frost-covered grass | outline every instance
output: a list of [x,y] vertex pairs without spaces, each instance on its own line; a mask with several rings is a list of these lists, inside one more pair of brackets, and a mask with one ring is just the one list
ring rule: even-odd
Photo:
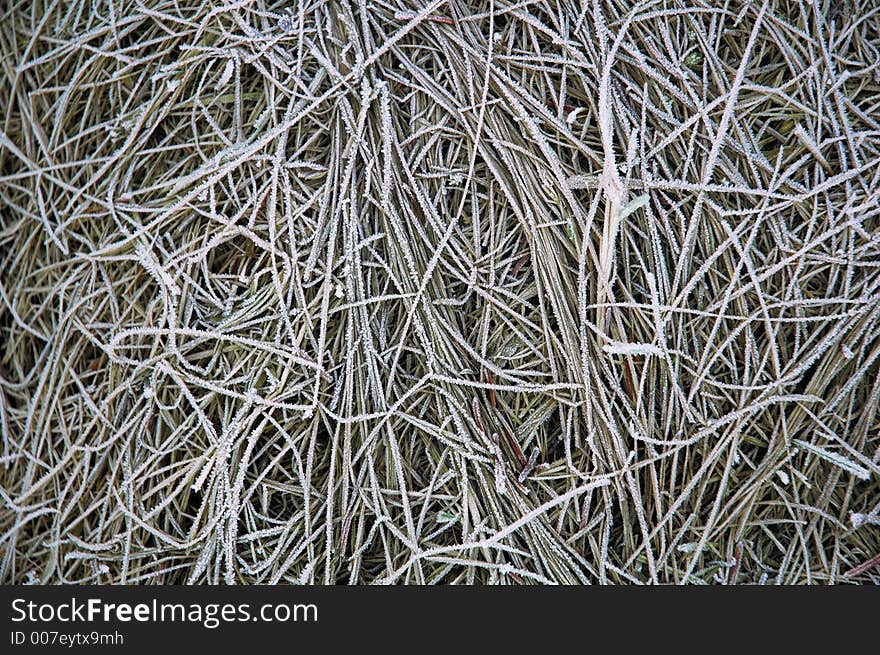
[[392,1],[12,0],[0,19],[0,582],[248,583],[880,583],[880,8],[875,1],[682,2]]

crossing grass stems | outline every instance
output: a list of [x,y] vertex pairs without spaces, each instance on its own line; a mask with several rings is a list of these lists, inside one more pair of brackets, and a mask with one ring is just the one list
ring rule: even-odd
[[0,19],[0,432],[0,581],[20,583],[807,583],[880,583],[880,203],[880,6],[865,0],[665,1],[364,1],[12,0]]

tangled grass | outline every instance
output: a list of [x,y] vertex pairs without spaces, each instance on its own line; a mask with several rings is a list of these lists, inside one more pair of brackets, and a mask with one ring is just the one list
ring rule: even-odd
[[685,2],[681,0],[562,2],[366,1],[13,0],[2,15],[0,93],[0,431],[0,581],[18,583],[878,583],[880,555],[880,6],[871,0]]

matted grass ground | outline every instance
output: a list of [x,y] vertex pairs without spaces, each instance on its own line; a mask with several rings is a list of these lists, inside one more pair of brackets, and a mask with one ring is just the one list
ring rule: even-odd
[[363,1],[21,0],[6,4],[0,22],[0,581],[19,583],[877,583],[880,579],[880,193],[880,6],[875,2],[711,2]]

